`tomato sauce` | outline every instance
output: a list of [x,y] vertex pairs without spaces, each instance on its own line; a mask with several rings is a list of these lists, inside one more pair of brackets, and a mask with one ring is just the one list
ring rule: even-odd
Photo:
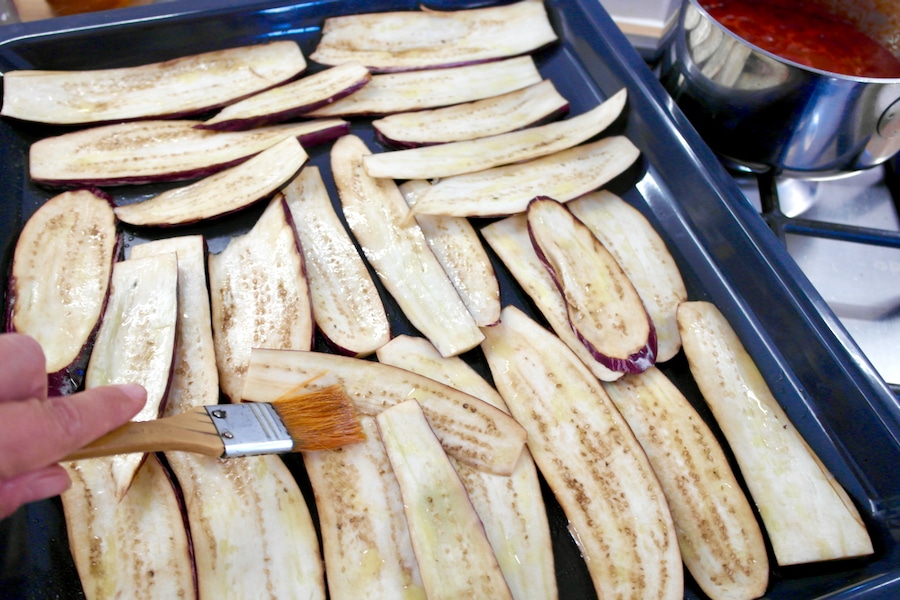
[[776,55],[801,64],[829,72],[858,77],[891,78],[900,77],[900,60],[886,48],[850,23],[815,7],[804,6],[791,2],[777,3],[766,0],[702,0],[700,4],[713,18],[739,37]]

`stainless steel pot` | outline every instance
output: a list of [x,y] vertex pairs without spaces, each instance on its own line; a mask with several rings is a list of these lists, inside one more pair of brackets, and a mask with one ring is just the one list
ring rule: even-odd
[[[823,177],[879,165],[900,150],[900,79],[878,79],[844,76],[810,68],[779,57],[745,41],[720,25],[694,0],[685,0],[670,44],[661,62],[661,79],[668,92],[711,147],[727,161],[749,170],[773,170],[794,176]],[[897,54],[900,50],[900,4],[894,0],[868,0],[862,1],[818,0],[818,5],[825,3]]]

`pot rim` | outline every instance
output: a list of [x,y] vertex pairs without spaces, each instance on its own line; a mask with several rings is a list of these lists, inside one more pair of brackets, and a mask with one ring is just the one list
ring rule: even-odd
[[848,75],[821,69],[788,59],[763,48],[738,35],[726,27],[717,20],[700,4],[700,0],[684,0],[679,15],[679,27],[684,29],[685,19],[689,5],[695,9],[705,18],[729,37],[740,42],[754,51],[764,55],[769,58],[790,67],[829,78],[843,80],[855,83],[892,84],[900,84],[900,77],[887,78],[883,77],[868,77]]

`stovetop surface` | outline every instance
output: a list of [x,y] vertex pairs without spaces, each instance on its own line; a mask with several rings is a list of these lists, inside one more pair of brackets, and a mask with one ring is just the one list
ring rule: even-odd
[[897,392],[900,388],[900,217],[897,210],[896,160],[884,166],[821,181],[778,177],[735,172],[735,178],[747,198],[763,216],[785,245],[789,253],[881,375]]

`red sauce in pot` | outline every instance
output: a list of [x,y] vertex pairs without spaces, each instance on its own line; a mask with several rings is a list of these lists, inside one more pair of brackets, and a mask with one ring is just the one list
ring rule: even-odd
[[862,32],[854,25],[814,7],[800,5],[790,2],[777,3],[766,0],[702,0],[701,5],[713,18],[739,37],[776,55],[801,64],[829,72],[858,77],[891,78],[900,77],[900,60],[882,45]]

